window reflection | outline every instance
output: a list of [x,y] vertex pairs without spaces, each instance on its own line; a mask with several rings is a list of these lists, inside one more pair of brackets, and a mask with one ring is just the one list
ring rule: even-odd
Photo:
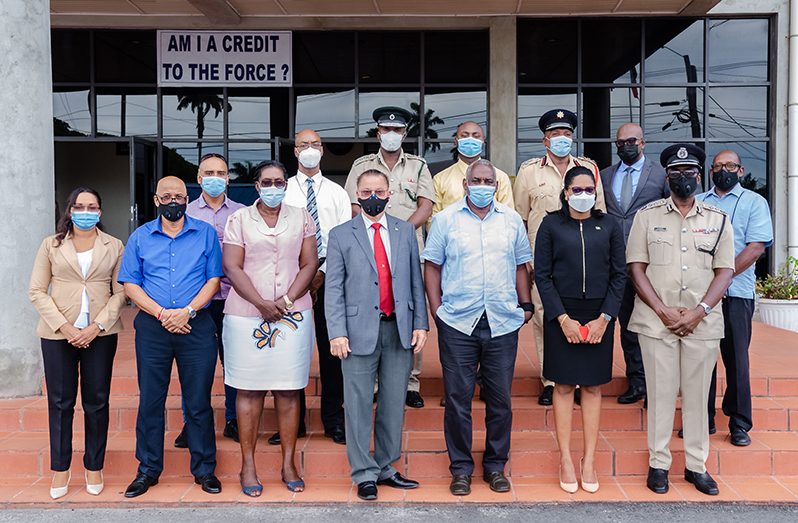
[[518,139],[538,138],[542,139],[542,133],[538,126],[538,120],[543,113],[555,108],[565,108],[576,112],[577,100],[576,88],[565,87],[560,89],[530,88],[519,89],[518,106]]
[[162,149],[162,176],[176,176],[180,178],[188,184],[196,184],[200,156],[210,153],[224,154],[224,145],[221,143],[164,143]]
[[296,117],[295,132],[308,128],[312,128],[323,137],[342,137],[353,138],[355,134],[354,129],[355,97],[354,90],[340,91],[314,90],[304,90],[296,89]]
[[51,54],[53,82],[90,82],[90,61],[86,58],[90,56],[90,47],[89,38],[91,33],[87,30],[76,30],[54,29],[51,33]]
[[[252,96],[235,96],[231,94],[228,97],[229,110],[228,117],[228,131],[230,139],[242,139],[246,138],[257,139],[270,139],[271,120],[270,109],[270,97],[265,93],[259,96],[255,96],[256,92],[252,92]],[[241,94],[241,90],[236,90]]]
[[[696,21],[689,19],[664,19],[645,20],[646,40],[645,82],[649,84],[662,83],[682,83],[694,81],[700,82],[704,80],[703,76],[704,66],[703,60],[704,52],[704,22],[700,20]],[[696,80],[692,80],[688,74],[685,57],[688,57],[690,65],[695,67]]]
[[483,129],[487,134],[487,95],[485,91],[468,91],[453,89],[428,89],[425,98],[425,107],[426,113],[434,118],[438,117],[441,122],[433,128],[440,139],[446,139],[454,136],[458,125],[466,121],[474,121],[483,127]]
[[98,90],[97,101],[97,135],[130,136],[155,136],[157,132],[157,97],[152,89],[149,94],[147,90],[125,89],[102,89]]
[[582,43],[582,82],[603,83],[632,83],[641,81],[640,76],[641,44],[641,20],[627,19],[622,20],[614,19],[583,20],[582,27],[583,34]]
[[182,139],[199,138],[222,138],[223,134],[224,101],[221,90],[207,89],[181,88],[177,89],[163,89],[163,137],[168,138],[178,138]]
[[703,136],[703,88],[648,88],[645,93],[646,99],[644,113],[646,134],[649,140],[667,140],[674,141],[682,139],[699,138]]
[[[358,117],[359,127],[359,136],[363,137],[368,136],[376,136],[376,125],[372,116],[374,110],[380,107],[387,106],[397,106],[405,109],[409,111],[414,115],[414,119],[408,127],[408,136],[418,136],[418,113],[420,109],[419,104],[420,96],[418,91],[407,92],[393,91],[387,91],[365,92],[361,91],[359,101],[359,113]],[[428,121],[427,126],[431,125]],[[414,130],[415,134],[411,134]]]
[[709,89],[707,119],[708,137],[725,138],[732,137],[736,138],[759,137],[766,137],[768,130],[767,101],[768,87],[732,87],[728,88],[713,88]]
[[577,83],[577,22],[573,20],[540,20],[519,20],[517,24],[518,59],[519,83]]
[[763,82],[768,80],[768,51],[769,47],[768,20],[764,19],[756,19],[742,20],[708,20],[709,70],[709,81],[716,82]]
[[55,87],[53,94],[53,113],[54,135],[59,136],[86,136],[91,135],[90,89],[86,88],[61,88]]
[[447,168],[457,161],[457,154],[456,149],[452,140],[448,141],[444,140],[435,144],[438,146],[434,148],[431,147],[425,152],[424,157],[427,162],[428,167],[433,176],[444,169]]
[[[524,162],[530,159],[539,158],[543,157],[546,153],[546,147],[539,141],[537,142],[524,142],[518,144],[517,159],[517,165],[520,166]],[[507,173],[514,175],[517,173]]]
[[581,136],[592,138],[613,138],[615,132],[620,125],[631,122],[640,123],[640,88],[634,87],[618,87],[616,88],[584,88],[582,92],[581,116],[582,124]]

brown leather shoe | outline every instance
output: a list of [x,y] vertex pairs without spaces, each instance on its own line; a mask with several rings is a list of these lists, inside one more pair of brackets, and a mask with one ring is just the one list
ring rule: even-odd
[[511,488],[511,484],[508,478],[504,474],[503,472],[495,471],[496,472],[485,473],[483,476],[483,480],[488,483],[491,490],[498,493],[504,493],[509,492]]

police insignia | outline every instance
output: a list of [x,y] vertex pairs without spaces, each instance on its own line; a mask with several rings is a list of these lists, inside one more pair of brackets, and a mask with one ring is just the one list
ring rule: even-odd
[[688,157],[688,153],[686,148],[684,147],[680,147],[677,152],[676,155],[679,159],[684,159]]

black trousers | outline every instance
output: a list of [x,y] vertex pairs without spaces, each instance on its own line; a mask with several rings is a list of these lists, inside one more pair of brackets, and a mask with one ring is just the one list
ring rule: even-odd
[[103,470],[107,440],[109,420],[109,399],[114,357],[117,349],[117,334],[96,337],[86,349],[75,348],[65,340],[41,340],[48,403],[51,471],[66,471],[71,467],[74,410],[79,386],[84,413],[85,441],[84,468],[94,471]]
[[450,462],[451,475],[472,475],[475,463],[471,454],[472,442],[472,403],[479,366],[486,407],[486,441],[483,465],[483,472],[503,472],[509,455],[512,424],[511,389],[518,344],[518,331],[492,338],[487,318],[484,314],[470,336],[451,327],[436,317],[438,331],[439,353],[442,367],[445,393],[444,433]]
[[637,333],[632,332],[627,329],[634,306],[635,296],[635,291],[633,283],[628,279],[625,288],[619,312],[620,334],[620,338],[623,351],[626,369],[626,374],[630,387],[645,389],[645,377],[640,345],[639,345]]
[[190,323],[192,328],[189,334],[173,334],[164,329],[157,319],[144,312],[139,312],[134,320],[137,372],[140,395],[136,427],[136,457],[140,463],[138,471],[152,477],[158,477],[163,469],[165,417],[165,405],[173,363],[176,361],[185,409],[188,445],[190,452],[190,470],[195,477],[202,477],[213,473],[216,465],[216,446],[213,415],[210,398],[217,358],[216,328],[210,313],[202,309]]
[[[330,345],[324,308],[324,296],[325,288],[323,284],[317,294],[317,300],[313,307],[313,313],[320,374],[321,388],[320,398],[321,402],[321,419],[325,431],[331,431],[337,427],[343,427],[345,422],[343,404],[344,400],[343,377],[341,367],[341,360],[330,353]],[[303,389],[300,394],[300,432],[305,428],[306,406],[305,393]]]
[[[726,385],[722,403],[722,411],[729,419],[729,430],[742,429],[748,432],[753,427],[752,416],[752,404],[750,384],[749,348],[752,332],[752,320],[754,309],[754,300],[736,297],[725,297],[722,302],[722,309],[724,317],[724,337],[720,342],[721,357],[725,367]],[[716,365],[711,378],[708,405],[710,425],[714,425],[717,375]]]

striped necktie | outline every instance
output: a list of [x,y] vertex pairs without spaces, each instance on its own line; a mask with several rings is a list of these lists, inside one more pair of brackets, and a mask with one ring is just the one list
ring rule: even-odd
[[322,240],[318,214],[317,203],[312,178],[307,178],[307,209],[314,221],[316,228],[316,233],[315,233],[317,248],[317,254],[321,253]]

